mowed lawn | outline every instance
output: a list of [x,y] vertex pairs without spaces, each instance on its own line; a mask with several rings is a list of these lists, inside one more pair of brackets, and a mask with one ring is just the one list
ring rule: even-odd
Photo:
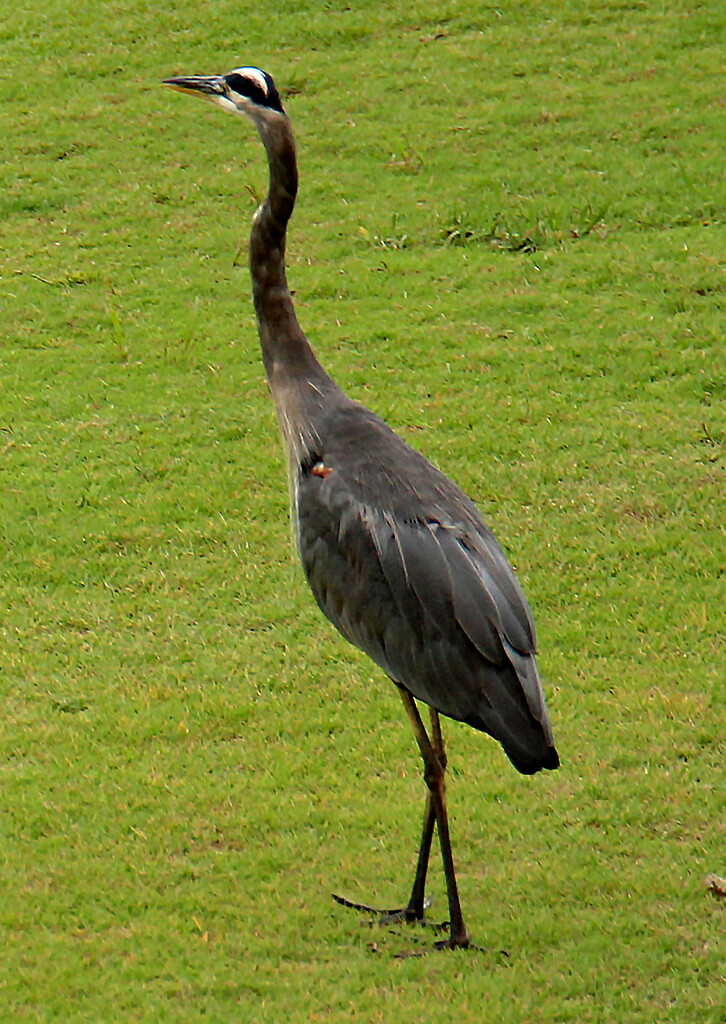
[[[259,4],[32,3],[3,12],[0,393],[0,881],[0,1019],[9,1021],[482,1022],[509,1024],[722,1024],[726,1017],[726,903],[706,887],[708,874],[726,875],[724,586],[726,414],[723,2],[581,0],[484,6],[469,0]],[[517,569],[536,613],[542,669],[563,769],[532,778],[519,777],[493,740],[448,722],[452,832],[466,920],[479,949],[432,954],[430,929],[380,928],[331,902],[331,892],[389,907],[408,897],[425,795],[416,748],[393,687],[368,660],[338,637],[313,604],[291,546],[285,468],[258,350],[245,253],[250,219],[267,186],[264,152],[251,127],[160,87],[168,75],[222,72],[249,62],[273,72],[297,132],[301,188],[287,251],[300,319],[327,369],[475,497]],[[446,917],[444,878],[432,859],[432,920]]]

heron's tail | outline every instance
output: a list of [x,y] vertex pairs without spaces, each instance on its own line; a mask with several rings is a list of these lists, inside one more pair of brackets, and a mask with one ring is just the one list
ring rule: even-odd
[[556,748],[552,746],[547,748],[543,755],[537,758],[521,756],[519,753],[515,753],[505,750],[511,762],[518,771],[523,774],[528,775],[534,774],[543,769],[552,770],[557,769],[560,765],[560,760]]

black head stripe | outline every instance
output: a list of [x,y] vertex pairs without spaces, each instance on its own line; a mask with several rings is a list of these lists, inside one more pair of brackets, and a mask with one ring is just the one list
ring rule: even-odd
[[284,112],[280,96],[273,80],[269,74],[264,73],[268,89],[267,105],[280,112]]
[[256,77],[248,76],[243,73],[232,72],[224,77],[231,90],[250,99],[255,103],[283,113],[283,108],[279,94],[271,76],[264,72],[260,72],[263,77],[267,87],[267,92],[262,88]]

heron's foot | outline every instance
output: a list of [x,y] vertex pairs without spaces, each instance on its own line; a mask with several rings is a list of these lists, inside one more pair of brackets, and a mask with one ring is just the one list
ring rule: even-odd
[[343,906],[371,916],[376,919],[376,923],[384,926],[403,922],[410,923],[417,922],[438,929],[449,927],[448,923],[438,924],[426,921],[424,917],[425,912],[431,907],[433,901],[431,897],[425,899],[420,909],[409,903],[406,907],[391,909],[375,908],[362,903],[355,902],[336,894],[332,894],[332,898],[339,904]]
[[446,939],[437,941],[434,945],[434,950],[473,949],[478,949],[472,943],[468,933],[465,933],[461,936],[450,936]]

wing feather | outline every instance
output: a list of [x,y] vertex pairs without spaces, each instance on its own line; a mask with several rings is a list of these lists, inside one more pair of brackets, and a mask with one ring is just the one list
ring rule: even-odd
[[399,529],[394,519],[385,512],[379,513],[369,508],[364,518],[373,538],[381,568],[388,583],[396,605],[413,632],[420,632],[422,625],[422,609],[409,579],[403,555]]
[[448,564],[439,544],[425,522],[408,522],[400,525],[397,531],[397,537],[408,582],[433,626],[439,626],[453,620],[452,583]]
[[545,698],[535,658],[531,655],[523,654],[516,650],[505,639],[504,644],[507,655],[515,670],[520,684],[524,692],[528,707],[534,718],[542,725],[547,740],[551,746],[553,742],[552,732],[547,713]]
[[[463,569],[467,564],[473,572],[478,583],[477,594],[485,594],[495,610],[492,620],[496,625],[498,633],[507,638],[516,649],[529,654],[536,648],[529,607],[508,563],[500,564],[498,559],[492,557],[492,549],[496,542],[491,539],[477,536],[473,545],[460,538],[454,537],[449,549],[457,567]],[[463,572],[462,579],[471,580],[470,573]],[[481,543],[486,538],[487,544]]]
[[500,638],[500,617],[497,605],[495,588],[486,586],[481,574],[477,572],[452,530],[440,528],[435,532],[438,542],[447,559],[453,586],[453,606],[456,619],[470,640],[485,658],[494,664],[502,664],[503,650]]

